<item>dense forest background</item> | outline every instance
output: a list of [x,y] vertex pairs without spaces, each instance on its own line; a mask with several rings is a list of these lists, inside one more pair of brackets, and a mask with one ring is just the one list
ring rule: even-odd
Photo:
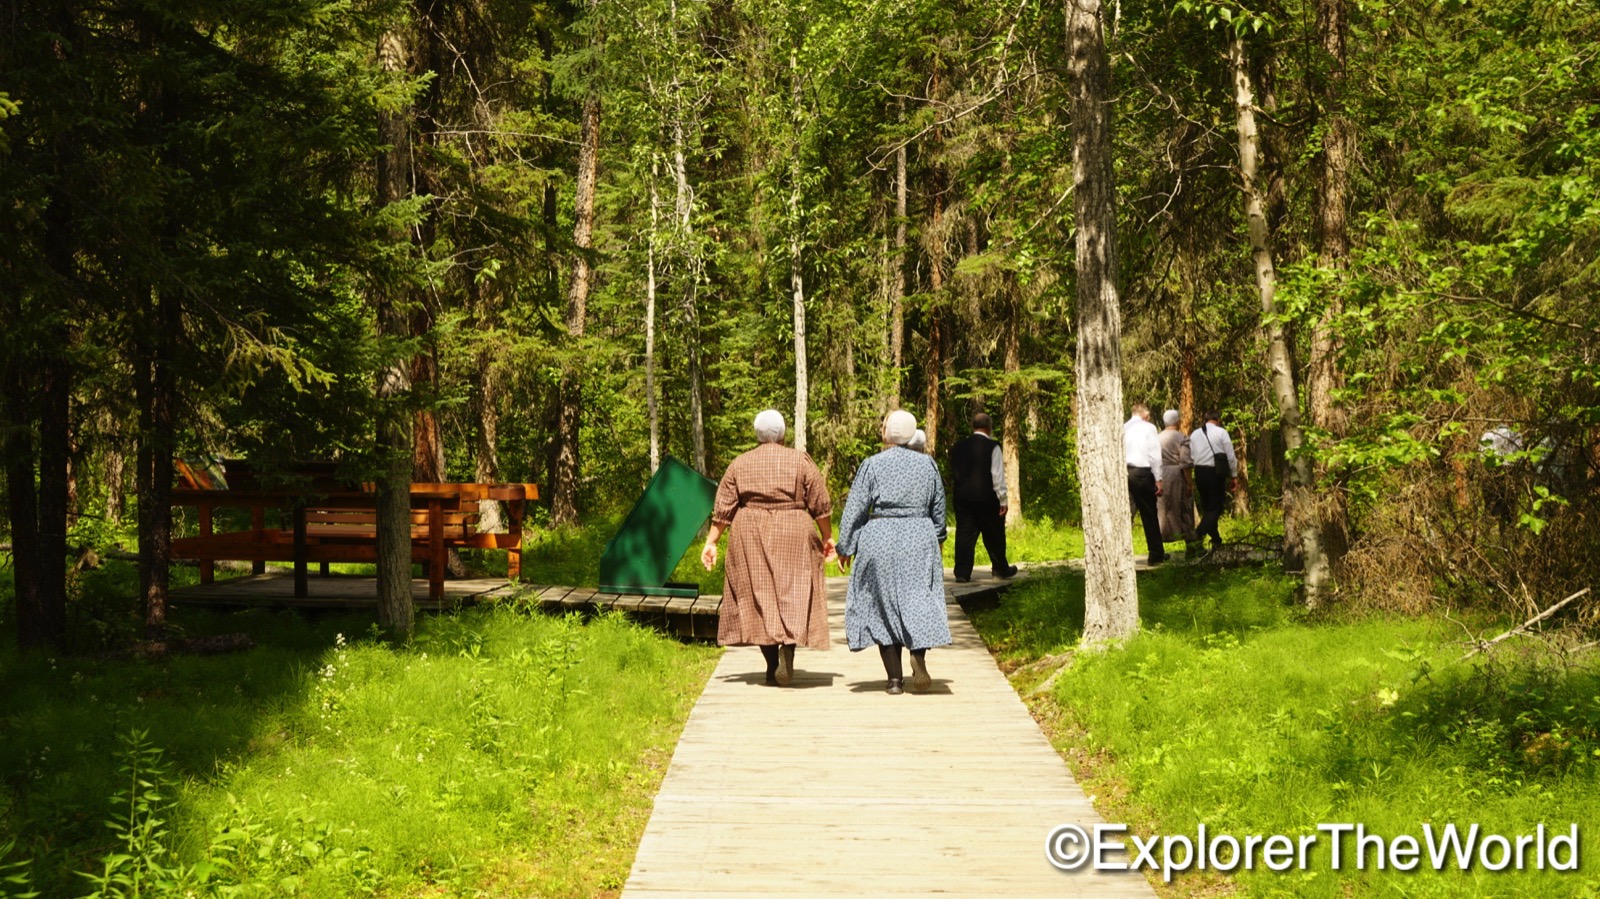
[[[591,0],[585,3],[353,0],[17,0],[0,13],[0,302],[6,522],[24,644],[57,640],[69,550],[139,532],[147,595],[165,589],[153,562],[166,533],[173,456],[338,460],[364,480],[407,453],[415,480],[538,481],[550,524],[597,520],[627,507],[665,453],[715,475],[749,443],[752,414],[773,405],[840,491],[876,443],[875,422],[896,405],[916,412],[937,454],[980,408],[997,415],[1018,517],[1077,520],[1070,41],[1060,4],[857,0]],[[1588,0],[1207,3],[1117,3],[1100,11],[1111,76],[1125,399],[1184,411],[1219,407],[1242,452],[1245,482],[1234,511],[1323,534],[1341,598],[1410,609],[1442,597],[1531,609],[1580,584],[1600,545],[1594,494],[1600,459],[1600,9]],[[1314,479],[1312,506],[1281,501],[1296,464]],[[1299,427],[1291,437],[1273,377],[1277,349]],[[1483,453],[1479,436],[1498,427],[1515,432],[1507,452]],[[1241,150],[1260,156],[1241,188]]]

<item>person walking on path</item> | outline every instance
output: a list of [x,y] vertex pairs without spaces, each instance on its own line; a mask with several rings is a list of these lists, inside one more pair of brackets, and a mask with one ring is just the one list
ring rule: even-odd
[[1163,421],[1166,426],[1159,436],[1162,455],[1162,477],[1158,508],[1159,524],[1164,540],[1181,536],[1186,544],[1186,554],[1192,558],[1196,553],[1198,541],[1195,524],[1193,493],[1190,483],[1192,464],[1189,438],[1179,427],[1181,416],[1178,410],[1169,409],[1164,413]]
[[819,650],[830,648],[823,560],[834,553],[831,523],[831,502],[823,476],[807,454],[783,445],[786,428],[782,413],[769,409],[759,413],[754,422],[757,446],[732,460],[720,482],[701,560],[708,571],[716,565],[718,541],[725,530],[730,534],[718,631],[718,644],[732,646],[759,645],[766,661],[766,684],[786,687],[792,680],[796,644]]
[[980,534],[991,561],[992,575],[1008,579],[1017,573],[1017,567],[1007,564],[1005,518],[1008,511],[1006,481],[1001,446],[992,436],[992,418],[981,411],[973,417],[973,433],[955,444],[949,453],[956,523],[954,555],[954,575],[957,581],[965,582],[971,580],[976,544]]
[[898,409],[886,418],[882,434],[886,448],[863,462],[856,474],[840,523],[838,557],[843,567],[855,560],[847,591],[845,621],[847,640],[852,652],[878,645],[887,680],[886,692],[892,695],[903,693],[902,648],[911,648],[912,688],[921,693],[932,685],[925,661],[926,650],[952,643],[947,616],[940,543],[946,538],[945,499],[941,476],[932,458],[907,448],[916,429],[914,416]]
[[1189,439],[1196,491],[1198,495],[1202,514],[1198,530],[1199,538],[1209,536],[1211,540],[1210,550],[1215,551],[1223,545],[1218,526],[1225,504],[1227,491],[1233,489],[1238,469],[1238,463],[1231,436],[1220,424],[1218,412],[1208,411],[1203,414],[1203,424],[1191,434]]
[[1166,561],[1156,501],[1162,492],[1161,486],[1163,471],[1161,444],[1155,427],[1149,420],[1149,408],[1140,402],[1132,405],[1132,415],[1124,426],[1124,441],[1130,498],[1139,514],[1145,534],[1149,564],[1155,565]]

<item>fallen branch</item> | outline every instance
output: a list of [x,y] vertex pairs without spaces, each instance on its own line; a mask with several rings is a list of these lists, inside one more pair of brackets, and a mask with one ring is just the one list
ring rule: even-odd
[[1480,641],[1457,661],[1464,661],[1476,654],[1487,652],[1496,645],[1512,637],[1525,633],[1533,626],[1549,618],[1561,609],[1590,592],[1590,588],[1586,587],[1558,602],[1521,624],[1488,641]]

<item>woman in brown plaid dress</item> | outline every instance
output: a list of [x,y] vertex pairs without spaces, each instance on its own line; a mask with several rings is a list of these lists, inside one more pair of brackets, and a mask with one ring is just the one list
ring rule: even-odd
[[710,570],[716,563],[718,538],[729,529],[729,543],[717,641],[724,646],[758,645],[766,659],[766,683],[787,686],[792,679],[795,645],[827,650],[829,641],[823,561],[834,551],[831,529],[831,503],[823,476],[807,454],[784,446],[785,423],[780,413],[769,409],[756,416],[755,425],[758,446],[733,460],[720,482],[701,562]]

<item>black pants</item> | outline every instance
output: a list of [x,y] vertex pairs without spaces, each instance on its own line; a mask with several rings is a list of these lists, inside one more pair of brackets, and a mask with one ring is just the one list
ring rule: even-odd
[[1006,535],[1003,517],[999,513],[999,501],[975,502],[956,499],[955,504],[956,529],[954,551],[954,574],[958,577],[970,577],[973,568],[976,544],[980,534],[991,561],[992,569],[996,574],[1010,570],[1006,554]]
[[1213,549],[1220,547],[1223,542],[1218,529],[1218,523],[1225,507],[1226,497],[1226,477],[1224,468],[1214,466],[1195,466],[1193,470],[1196,491],[1198,496],[1202,514],[1197,530],[1199,538],[1211,537]]
[[1165,555],[1159,521],[1156,490],[1157,484],[1151,469],[1129,465],[1128,470],[1128,482],[1130,497],[1140,516],[1146,539],[1148,556],[1151,561],[1158,561],[1164,559]]

